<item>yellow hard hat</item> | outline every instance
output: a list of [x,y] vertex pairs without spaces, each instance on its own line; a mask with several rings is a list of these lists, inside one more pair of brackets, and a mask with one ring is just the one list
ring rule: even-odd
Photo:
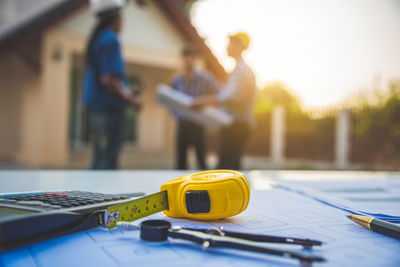
[[239,40],[241,42],[245,49],[247,49],[249,47],[250,41],[250,37],[244,32],[240,32],[233,34],[229,35],[229,38]]

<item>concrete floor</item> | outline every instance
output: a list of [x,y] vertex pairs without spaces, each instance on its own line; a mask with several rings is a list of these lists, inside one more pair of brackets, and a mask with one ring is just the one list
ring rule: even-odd
[[[141,151],[133,147],[125,147],[121,154],[120,165],[120,169],[174,169],[175,163],[175,154],[172,152],[159,152]],[[311,161],[313,162],[301,161],[296,160],[286,162],[284,166],[277,166],[267,157],[246,155],[243,159],[243,169],[249,170],[256,169],[278,169],[282,168],[287,169],[333,169],[334,167],[332,163]],[[71,154],[71,160],[67,168],[70,169],[86,169],[90,164],[91,153],[90,149],[81,149]],[[207,157],[207,164],[209,169],[215,168],[217,166],[218,160],[216,153],[210,153]],[[194,151],[189,151],[188,158],[189,169],[196,169],[196,159]]]
[[[174,169],[175,155],[171,152],[159,152],[141,151],[134,147],[127,146],[123,150],[121,155],[120,164],[120,169],[145,169],[149,170],[154,169]],[[258,169],[262,170],[269,169],[306,169],[311,170],[313,169],[328,170],[334,169],[333,163],[329,162],[320,162],[300,160],[288,160],[282,167],[272,163],[268,157],[245,155],[243,162],[243,169],[250,170]],[[12,162],[0,162],[0,170],[13,169],[86,169],[90,166],[91,154],[90,148],[81,148],[81,149],[71,151],[71,157],[69,163],[64,166],[48,166],[32,167],[14,163]],[[210,153],[207,158],[208,167],[211,169],[217,165],[218,160],[215,154]],[[189,165],[190,169],[196,169],[196,160],[194,151],[189,151]]]

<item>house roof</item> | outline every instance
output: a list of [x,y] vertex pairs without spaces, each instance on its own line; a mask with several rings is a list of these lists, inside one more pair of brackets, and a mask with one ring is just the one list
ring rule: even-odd
[[39,37],[46,30],[53,26],[58,22],[62,21],[74,11],[87,5],[88,1],[74,0],[37,0],[33,1],[25,0],[0,0],[0,50],[17,46],[23,46],[28,42]]
[[[61,22],[64,21],[89,4],[89,0],[37,0],[33,1],[29,0],[0,0],[0,53],[12,50],[17,50],[22,47],[29,45],[33,41],[37,41],[47,30]],[[189,18],[184,8],[184,1],[180,0],[156,0],[154,1],[170,20],[186,40],[196,45],[201,52],[205,59],[206,67],[221,79],[225,79],[226,73],[224,69],[200,36],[191,23]]]

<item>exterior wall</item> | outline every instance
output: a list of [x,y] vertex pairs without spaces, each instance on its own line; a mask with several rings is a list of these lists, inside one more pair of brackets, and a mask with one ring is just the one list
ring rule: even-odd
[[174,71],[170,70],[140,65],[133,65],[132,68],[134,68],[133,72],[142,78],[144,90],[143,97],[144,106],[139,114],[138,129],[138,139],[137,145],[140,150],[151,151],[171,151],[174,143],[175,124],[174,120],[167,110],[157,103],[156,98],[156,92],[155,87],[161,82],[165,83],[171,81]]
[[22,97],[21,114],[21,144],[19,149],[14,156],[20,162],[38,166],[62,166],[68,159],[68,146],[67,142],[68,128],[68,104],[69,82],[69,71],[71,62],[70,52],[70,48],[62,43],[66,42],[58,32],[50,32],[43,38],[41,58],[42,69],[37,78],[38,82],[34,89],[24,88],[24,92]]
[[53,61],[51,53],[55,44],[51,33],[43,39],[42,54],[43,56],[41,60],[43,68],[41,72],[34,72],[20,59],[13,55],[6,57],[0,66],[0,81],[1,87],[0,96],[0,122],[2,135],[0,139],[0,157],[31,165],[48,165],[59,164],[66,161],[65,149],[59,149],[65,146],[64,141],[63,114],[59,112],[65,109],[65,98],[65,88],[69,84],[64,82],[68,78],[62,70],[68,67],[69,62],[67,57],[59,62]]
[[[171,54],[175,56],[179,55],[179,51],[185,40],[181,36],[179,32],[174,27],[160,9],[151,1],[146,1],[145,5],[140,7],[133,1],[128,1],[127,5],[124,9],[124,18],[123,22],[124,26],[121,35],[121,41],[125,44],[131,45],[140,50],[145,49],[145,50]],[[81,12],[61,26],[62,29],[80,36],[88,36],[95,22],[94,17],[90,10],[86,9]]]
[[[0,150],[0,158],[13,158],[22,163],[37,166],[47,166],[58,167],[65,166],[69,160],[69,108],[70,78],[73,56],[83,54],[86,42],[86,37],[93,24],[93,17],[88,10],[84,10],[70,19],[65,23],[47,32],[42,39],[41,64],[42,68],[41,72],[33,73],[16,58],[10,58],[0,64],[0,123],[1,127]],[[138,146],[140,150],[157,151],[171,150],[174,142],[174,121],[167,111],[157,104],[155,98],[156,94],[155,87],[159,82],[169,82],[179,63],[179,50],[184,41],[161,11],[150,1],[142,8],[137,7],[134,1],[130,1],[125,11],[125,27],[126,31],[122,33],[123,51],[127,63],[135,68],[134,72],[138,74],[144,81],[144,107],[139,116],[138,133]]]
[[0,146],[0,159],[12,160],[14,154],[22,145],[22,132],[24,128],[22,112],[24,94],[28,94],[37,90],[38,84],[38,77],[33,71],[25,66],[21,59],[13,55],[9,56],[3,56],[0,65]]

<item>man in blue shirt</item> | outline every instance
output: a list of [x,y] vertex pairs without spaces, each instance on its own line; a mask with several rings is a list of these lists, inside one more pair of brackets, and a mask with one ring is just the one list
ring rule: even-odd
[[89,112],[89,120],[93,144],[93,156],[91,169],[116,169],[118,166],[118,157],[124,138],[125,106],[128,104],[136,108],[140,107],[140,100],[139,95],[128,88],[125,79],[125,65],[122,57],[120,43],[118,35],[122,28],[122,20],[120,11],[124,4],[124,1],[118,0],[112,0],[98,1],[93,0],[93,5],[99,9],[95,10],[97,18],[97,24],[90,37],[87,48],[86,57],[86,69],[84,82],[83,101]]
[[[207,72],[196,70],[196,63],[199,54],[196,48],[191,45],[187,45],[182,50],[181,54],[183,70],[173,81],[171,87],[188,95],[193,97],[197,97],[205,95],[216,94],[219,89],[219,85],[213,77]],[[199,169],[207,169],[206,162],[206,140],[205,129],[201,126],[193,122],[184,119],[177,113],[178,124],[176,146],[177,151],[176,156],[176,169],[187,169],[187,152],[190,147],[194,147],[195,149]]]

